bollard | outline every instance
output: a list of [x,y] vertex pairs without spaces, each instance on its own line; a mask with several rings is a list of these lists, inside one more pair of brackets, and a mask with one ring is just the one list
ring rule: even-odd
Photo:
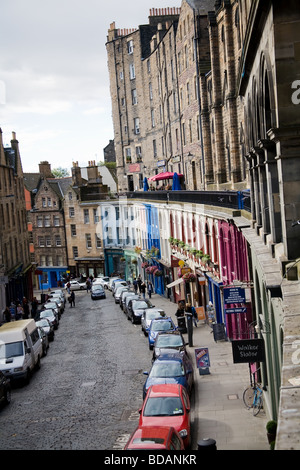
[[208,438],[206,438],[199,441],[198,442],[198,450],[217,450],[216,446],[216,442],[214,439]]

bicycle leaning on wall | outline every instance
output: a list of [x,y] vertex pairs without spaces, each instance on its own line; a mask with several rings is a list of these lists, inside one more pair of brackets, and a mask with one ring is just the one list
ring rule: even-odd
[[243,401],[245,405],[248,409],[252,408],[253,414],[254,416],[259,415],[258,414],[263,407],[263,392],[262,388],[260,384],[256,382],[255,377],[255,373],[259,371],[259,369],[257,369],[253,374],[253,383],[243,391]]

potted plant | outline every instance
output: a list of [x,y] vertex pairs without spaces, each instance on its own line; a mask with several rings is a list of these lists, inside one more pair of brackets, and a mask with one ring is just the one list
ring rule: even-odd
[[277,426],[277,422],[273,420],[269,420],[266,425],[267,435],[268,441],[270,445],[275,441],[276,437]]

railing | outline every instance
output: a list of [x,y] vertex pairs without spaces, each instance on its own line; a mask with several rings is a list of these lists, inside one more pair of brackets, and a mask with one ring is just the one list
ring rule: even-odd
[[173,202],[202,204],[240,210],[246,210],[247,212],[251,212],[251,203],[250,192],[246,190],[244,191],[167,191],[164,190],[160,191],[144,191],[128,192],[124,194],[129,199],[142,199],[151,201],[156,200],[163,202]]

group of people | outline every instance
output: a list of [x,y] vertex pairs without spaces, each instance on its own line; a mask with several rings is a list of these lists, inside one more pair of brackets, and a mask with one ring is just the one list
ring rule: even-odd
[[31,318],[35,319],[37,314],[38,306],[38,301],[35,296],[31,303],[31,312],[30,309],[30,304],[27,298],[23,297],[22,301],[18,300],[12,301],[10,305],[6,307],[3,312],[3,316],[2,321],[9,322],[14,320],[27,319]]
[[138,292],[143,296],[144,300],[146,295],[146,291],[147,289],[148,296],[150,299],[154,289],[151,281],[148,280],[146,285],[145,281],[142,280],[141,275],[139,275],[137,279],[135,277],[133,281],[133,285],[135,293],[136,295]]
[[187,303],[183,300],[182,300],[178,302],[178,307],[176,312],[175,315],[180,322],[179,318],[184,318],[185,314],[186,313],[190,313],[192,316],[193,323],[195,327],[197,327],[198,319],[197,313],[195,307],[190,304],[192,303],[187,302]]

